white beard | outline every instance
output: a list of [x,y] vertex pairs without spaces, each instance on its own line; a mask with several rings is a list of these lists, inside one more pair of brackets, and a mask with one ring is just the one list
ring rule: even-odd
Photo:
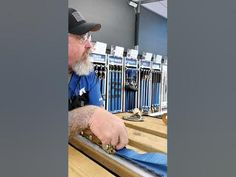
[[90,75],[88,74],[94,70],[93,67],[94,69],[94,67],[92,63],[89,58],[89,55],[87,58],[82,60],[77,63],[76,64],[73,68],[73,70],[76,74],[80,76],[85,75]]

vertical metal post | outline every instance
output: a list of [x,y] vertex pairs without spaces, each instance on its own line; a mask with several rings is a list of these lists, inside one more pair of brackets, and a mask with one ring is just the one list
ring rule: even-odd
[[134,45],[136,50],[138,50],[139,46],[139,28],[140,16],[140,12],[141,0],[138,2],[138,4],[137,9],[135,15],[135,32]]

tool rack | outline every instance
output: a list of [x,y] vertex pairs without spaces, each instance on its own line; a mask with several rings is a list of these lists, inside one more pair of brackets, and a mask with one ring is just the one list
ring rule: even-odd
[[100,87],[100,91],[103,99],[103,104],[105,108],[107,104],[106,88],[107,78],[107,71],[106,67],[107,63],[107,57],[106,50],[107,44],[105,43],[97,42],[94,44],[94,48],[95,47],[93,51],[90,55],[90,59],[94,66],[94,70],[97,76]]
[[[132,112],[133,109],[138,107],[138,102],[139,76],[139,72],[137,56],[138,56],[138,51],[131,49],[130,52],[128,50],[127,55],[124,59],[124,98],[123,111],[126,112]],[[132,53],[135,53],[133,56]]]
[[139,62],[139,93],[138,91],[139,97],[139,108],[142,110],[143,114],[148,114],[151,110],[151,86],[151,61],[145,60],[146,59],[141,59]]
[[161,76],[161,111],[162,113],[166,113],[167,111],[167,103],[168,99],[167,101],[168,87],[168,82],[167,78],[168,80],[167,73],[167,58],[164,58],[162,63],[161,66],[162,75]]
[[[123,82],[123,60],[124,60],[123,56],[123,52],[124,48],[118,47],[118,53],[117,50],[116,52],[117,48],[116,46],[112,51],[111,49],[111,54],[108,55],[107,60],[107,85],[107,109],[108,111],[113,113],[122,112],[123,104],[123,91],[122,91],[124,87]],[[121,52],[120,50],[121,48]]]
[[106,75],[107,74],[106,69],[106,65],[107,55],[96,54],[92,53],[91,55],[92,61],[94,65],[94,70],[97,76],[99,84],[100,84],[100,90],[103,100],[103,104],[105,107],[107,103],[106,96],[106,81],[107,83],[106,78],[107,78]]
[[98,42],[98,45],[96,42],[97,50],[93,51],[90,56],[92,61],[94,65],[94,69],[100,83],[100,90],[103,98],[104,104],[105,109],[113,113],[124,112],[131,112],[135,108],[139,108],[144,114],[155,117],[159,116],[167,112],[167,59],[159,55],[154,56],[151,62],[152,54],[150,53],[144,53],[141,59],[138,61],[138,51],[133,49],[128,49],[126,57],[123,57],[124,48],[117,46],[111,46],[111,53],[106,55],[106,44]]
[[161,115],[160,101],[161,95],[160,97],[161,89],[161,60],[160,62],[154,61],[152,61],[151,70],[151,103],[151,109],[148,115],[153,116],[157,116]]

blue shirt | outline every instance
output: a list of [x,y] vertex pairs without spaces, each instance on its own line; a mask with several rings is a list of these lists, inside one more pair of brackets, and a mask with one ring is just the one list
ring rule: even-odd
[[90,72],[90,74],[85,76],[79,76],[75,73],[73,72],[69,83],[68,86],[68,98],[70,99],[74,96],[80,96],[84,93],[88,93],[88,100],[89,98],[88,105],[104,106],[103,105],[103,101],[100,90],[100,84],[99,80],[96,75],[95,72]]

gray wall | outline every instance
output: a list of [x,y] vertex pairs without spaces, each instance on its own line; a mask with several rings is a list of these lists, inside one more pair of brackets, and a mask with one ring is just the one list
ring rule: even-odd
[[[68,6],[76,9],[80,11],[86,19],[87,21],[98,22],[102,24],[101,30],[93,35],[93,40],[107,43],[109,47],[112,45],[116,45],[124,47],[125,51],[129,48],[134,48],[135,22],[135,13],[133,7],[129,6],[127,0],[68,0]],[[163,55],[167,55],[167,20],[164,18],[142,7],[141,8],[140,22],[139,41],[139,47],[141,55],[143,51]]]
[[166,19],[159,15],[143,7],[141,7],[140,14],[139,34],[139,50],[141,54],[144,50],[144,52],[148,52],[156,54],[165,55],[166,57],[167,53],[167,19]]
[[135,13],[132,7],[128,5],[127,0],[69,0],[68,3],[69,7],[75,8],[81,12],[87,21],[99,22],[103,25],[100,32],[94,34],[93,40],[108,43],[108,45],[116,45],[120,46],[125,47],[125,51],[128,48],[133,48],[134,44],[135,19]]

